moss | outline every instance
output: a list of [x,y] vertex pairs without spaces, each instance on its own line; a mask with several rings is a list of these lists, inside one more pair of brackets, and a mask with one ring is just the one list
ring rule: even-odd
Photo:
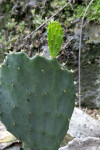
[[[2,52],[2,56],[3,56],[5,52],[11,51],[16,49],[16,51],[20,49],[18,45],[22,45],[23,41],[23,37],[24,37],[28,34],[34,30],[48,18],[53,15],[61,8],[66,4],[66,0],[54,0],[50,1],[50,6],[48,10],[46,10],[46,5],[45,7],[44,3],[40,3],[36,9],[30,8],[26,8],[26,3],[21,0],[22,1],[16,0],[17,1],[11,0],[6,0],[0,4],[1,6],[0,12],[0,16],[4,16],[0,25],[0,51],[1,49],[0,56]],[[78,3],[72,4],[74,9],[73,11],[70,5],[69,5],[65,8],[58,14],[57,14],[55,19],[60,22],[67,28],[72,28],[71,25],[73,22],[75,18],[82,18],[83,15],[89,2],[85,2],[80,5]],[[99,24],[100,24],[100,0],[95,0],[89,9],[86,16],[86,20],[94,21]],[[17,15],[12,15],[12,8],[16,5],[14,4],[18,4],[18,8],[20,5],[20,9]],[[30,45],[32,45],[33,41],[31,39],[30,41]],[[93,41],[89,40],[88,43],[90,43]],[[19,42],[18,39],[20,40],[21,39],[20,43],[17,42]],[[25,48],[21,46],[23,49]],[[24,46],[26,45],[24,44],[23,44]],[[41,10],[42,8],[42,12]]]
[[[94,21],[99,24],[100,24],[100,0],[95,0],[92,4],[88,10],[87,14],[86,15],[86,20],[93,21]],[[79,5],[75,4],[75,6],[73,18],[82,18],[83,15],[85,11],[87,6],[88,6],[89,2],[86,3],[85,1],[82,5]]]
[[32,15],[31,24],[34,29],[36,28],[44,22],[44,20],[41,15],[36,13],[35,9],[32,9],[31,11]]
[[[77,3],[73,4],[73,9],[74,7],[73,11],[70,5],[65,8],[59,15],[59,20],[61,21],[62,16],[63,12],[66,16],[65,22],[64,23],[68,25],[68,26],[72,23],[75,18],[82,18],[83,15],[89,3],[90,2],[85,2],[80,5]],[[93,21],[94,21],[99,24],[100,24],[100,0],[95,0],[92,4],[88,10],[88,11],[86,15],[86,20]],[[66,1],[65,0],[59,1],[60,0],[56,0],[52,2],[51,5],[53,8],[54,9],[59,9],[66,4]]]
[[[0,24],[0,58],[4,59],[5,53],[11,51],[19,51],[19,50],[21,46],[24,50],[25,49],[24,46],[25,45],[23,39],[24,35],[25,36],[38,27],[44,20],[40,14],[40,12],[36,12],[35,9],[28,9],[26,6],[25,2],[22,2],[18,0],[16,1],[12,0],[8,0],[6,1],[1,3],[0,15],[3,16],[4,16],[2,20],[2,24]],[[20,6],[20,11],[19,9],[17,13],[17,10]],[[25,14],[23,15],[20,17],[21,14]],[[14,7],[15,5],[15,9]],[[30,45],[32,45],[31,43]],[[32,49],[32,46],[31,47]]]

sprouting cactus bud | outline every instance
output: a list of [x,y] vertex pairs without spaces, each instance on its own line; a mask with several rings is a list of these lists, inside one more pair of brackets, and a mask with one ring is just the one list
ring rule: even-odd
[[60,23],[56,21],[52,21],[52,23],[51,21],[47,29],[48,39],[49,50],[51,57],[56,57],[58,54],[61,48],[63,40],[63,31]]

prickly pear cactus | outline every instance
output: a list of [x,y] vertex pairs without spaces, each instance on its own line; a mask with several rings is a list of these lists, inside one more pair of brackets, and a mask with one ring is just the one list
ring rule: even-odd
[[21,141],[27,144],[31,150],[57,150],[68,129],[70,119],[74,108],[75,102],[75,90],[73,82],[72,75],[65,67],[59,64],[55,58],[47,59],[41,56],[36,56],[30,59],[25,53],[19,52],[21,53],[17,53],[9,54],[7,58],[3,64],[2,63],[0,82],[0,112],[1,120],[12,134]]
[[61,48],[63,40],[63,30],[59,22],[55,21],[54,21],[50,22],[50,23],[47,29],[48,39],[49,50],[51,57],[56,57],[58,54]]

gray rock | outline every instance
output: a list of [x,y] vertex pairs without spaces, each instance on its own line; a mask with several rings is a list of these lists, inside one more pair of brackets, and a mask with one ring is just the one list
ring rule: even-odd
[[16,145],[18,146],[15,145],[15,146],[5,149],[6,150],[20,150],[21,149],[20,146]]
[[[82,42],[82,46],[81,44],[82,49],[81,56],[81,90],[82,88],[81,98],[82,106],[94,109],[95,108],[100,108],[100,87],[98,83],[97,85],[97,81],[100,81],[100,25],[94,24],[95,23],[90,23],[88,24],[87,24],[83,31]],[[76,70],[78,67],[78,61],[79,43],[80,32],[79,22],[74,29],[74,36],[74,40],[71,41],[71,43],[67,49],[66,47],[66,52],[69,50],[73,52],[73,58],[70,58],[68,61],[68,67],[69,67],[74,70]],[[74,80],[78,82],[78,69],[75,74],[74,72]],[[70,35],[69,34],[68,39],[69,40],[73,37],[72,35]],[[78,84],[77,85],[77,92],[78,90]],[[77,99],[78,101],[78,98]]]
[[[96,143],[98,147],[98,142],[100,145],[100,121],[96,120],[81,110],[77,108],[75,108],[70,122],[68,133],[69,134],[73,137],[77,138],[74,140],[66,146],[63,148],[58,149],[61,150],[100,150],[100,149],[96,149],[96,146],[95,149],[93,149],[95,145],[94,144]],[[0,123],[0,135],[1,133],[0,137],[6,133],[6,130],[2,123]],[[7,143],[1,143],[0,146],[1,149],[5,148],[13,143],[11,142]],[[83,149],[82,145],[83,146],[89,146],[89,147],[85,147],[88,149]],[[93,142],[94,140],[95,138],[95,143]],[[93,138],[88,138],[88,137],[92,137]],[[18,141],[14,141],[12,142],[16,142]],[[91,149],[89,149],[90,146]],[[92,140],[92,145],[91,143]],[[75,148],[77,149],[74,149]]]
[[42,46],[41,49],[43,52],[43,54],[42,55],[47,58],[50,58],[50,55],[48,46]]
[[77,108],[75,108],[70,122],[68,133],[69,134],[73,137],[81,138],[85,138],[90,136],[91,137],[100,137],[100,121],[93,118],[81,110]]
[[72,141],[68,143],[69,144],[64,147],[58,149],[60,150],[100,150],[100,138],[88,137],[87,138],[83,138],[81,139],[77,138]]
[[98,24],[92,23],[88,23],[88,24],[84,29],[84,34],[90,38],[91,40],[91,42],[92,40],[94,44],[99,44],[100,42],[100,25]]

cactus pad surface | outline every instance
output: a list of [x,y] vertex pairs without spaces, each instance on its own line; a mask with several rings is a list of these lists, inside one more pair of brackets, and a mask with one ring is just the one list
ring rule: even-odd
[[51,57],[56,57],[58,54],[61,48],[63,40],[63,30],[59,22],[55,21],[52,22],[51,21],[47,29],[48,39],[49,50]]
[[1,68],[0,85],[0,115],[1,120],[6,126],[8,131],[12,133],[16,138],[25,143],[29,146],[31,150],[57,150],[68,129],[70,119],[74,108],[75,102],[75,89],[71,73],[63,66],[58,63],[56,59],[52,58],[51,59],[47,59],[41,56],[36,56],[33,58],[29,58],[25,53],[19,52],[21,53],[17,53],[9,54],[7,58],[3,64]]

